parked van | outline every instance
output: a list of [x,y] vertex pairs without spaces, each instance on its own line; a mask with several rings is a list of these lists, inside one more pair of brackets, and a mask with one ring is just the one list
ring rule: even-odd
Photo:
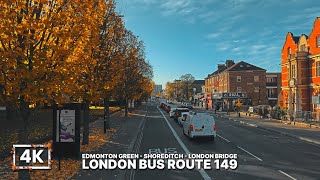
[[190,112],[188,116],[187,116],[182,120],[184,121],[183,126],[183,133],[188,136],[192,139],[196,137],[210,137],[212,141],[213,140],[216,138],[216,126],[215,121],[213,116],[207,113],[200,113]]

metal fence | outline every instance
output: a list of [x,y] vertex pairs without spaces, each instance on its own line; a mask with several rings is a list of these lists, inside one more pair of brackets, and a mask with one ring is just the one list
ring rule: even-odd
[[318,113],[318,117],[316,113],[317,112],[305,111],[298,111],[300,112],[295,112],[294,115],[294,117],[293,117],[295,121],[308,122],[319,122],[320,116],[319,118],[319,114]]

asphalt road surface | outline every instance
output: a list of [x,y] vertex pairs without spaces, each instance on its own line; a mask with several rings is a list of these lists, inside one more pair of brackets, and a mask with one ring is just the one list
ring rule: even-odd
[[233,170],[229,169],[227,170],[223,169],[199,170],[136,170],[131,173],[130,179],[145,180],[154,179],[188,179],[192,180],[197,179],[272,179],[320,179],[320,147],[291,137],[271,132],[241,123],[219,117],[215,117],[218,135],[214,142],[207,139],[201,139],[191,140],[187,137],[183,135],[181,127],[162,110],[158,106],[158,102],[148,103],[148,110],[142,134],[142,139],[139,143],[139,154],[158,153],[177,153],[181,154],[198,153],[206,153],[237,154],[238,169]]

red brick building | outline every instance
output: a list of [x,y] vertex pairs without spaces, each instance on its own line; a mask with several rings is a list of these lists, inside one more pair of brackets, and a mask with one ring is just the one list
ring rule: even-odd
[[209,108],[212,107],[214,97],[212,97],[215,93],[228,92],[245,92],[253,105],[266,104],[267,100],[266,79],[266,70],[243,61],[236,63],[231,60],[227,60],[225,65],[218,65],[218,69],[213,73],[208,75],[205,79],[206,97],[208,101]]
[[312,104],[312,99],[317,99],[320,91],[320,18],[318,17],[315,21],[311,32],[309,36],[303,34],[299,36],[295,36],[290,32],[287,34],[285,42],[282,49],[282,60],[281,64],[282,68],[282,79],[281,106],[288,108],[289,115],[295,115],[307,111],[318,112],[319,115],[320,109],[319,102],[315,101]]

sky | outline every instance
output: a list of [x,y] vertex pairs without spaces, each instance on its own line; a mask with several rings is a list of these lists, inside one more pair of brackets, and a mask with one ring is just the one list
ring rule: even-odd
[[197,79],[204,79],[209,74],[216,70],[218,64],[224,63],[226,59],[231,59],[236,62],[245,61],[265,69],[269,72],[281,72],[280,61],[281,63],[281,52],[287,33],[291,32],[296,36],[303,34],[310,35],[315,18],[320,15],[320,1],[310,0],[117,0],[117,6],[118,12],[124,16],[125,26],[141,39],[144,41],[146,49],[146,58],[153,67],[155,83],[165,85],[168,81],[172,82],[174,79],[178,79],[184,74],[190,73]]

